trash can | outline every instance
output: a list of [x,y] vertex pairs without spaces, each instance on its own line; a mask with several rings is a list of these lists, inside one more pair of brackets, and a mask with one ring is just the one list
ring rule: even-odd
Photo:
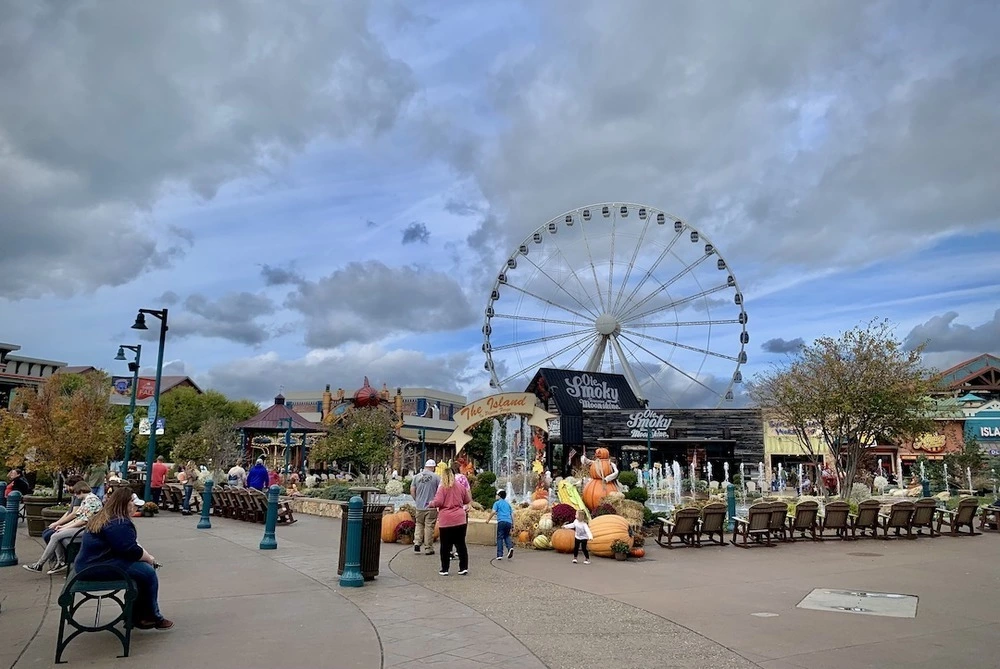
[[[367,581],[375,580],[379,572],[382,516],[386,505],[373,502],[374,496],[380,493],[379,488],[361,487],[349,488],[352,494],[360,495],[364,503],[362,521],[360,568],[363,579]],[[339,550],[338,575],[343,575],[346,553],[348,515],[347,502],[340,502],[343,510],[342,516],[341,537]]]

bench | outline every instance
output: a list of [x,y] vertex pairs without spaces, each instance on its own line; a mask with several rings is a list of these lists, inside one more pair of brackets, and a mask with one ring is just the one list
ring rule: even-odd
[[[62,655],[69,643],[80,634],[87,632],[111,631],[121,642],[123,647],[123,654],[117,657],[129,657],[133,609],[138,593],[136,585],[126,572],[116,567],[102,566],[88,568],[78,573],[72,566],[67,575],[66,582],[57,600],[61,611],[55,658],[55,664],[63,664]],[[93,625],[86,625],[77,620],[76,616],[82,605],[95,600],[97,604]],[[115,618],[105,624],[100,622],[101,605],[104,600],[112,600],[122,609]],[[88,573],[97,570],[115,572],[115,578],[88,578]],[[67,626],[73,629],[67,636]]]

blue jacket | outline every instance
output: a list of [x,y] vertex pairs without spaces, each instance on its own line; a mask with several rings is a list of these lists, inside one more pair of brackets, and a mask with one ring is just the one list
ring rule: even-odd
[[84,532],[80,550],[75,562],[76,571],[92,566],[113,563],[130,563],[140,561],[144,550],[138,545],[136,528],[130,518],[113,518],[99,533]]
[[247,478],[247,486],[259,490],[264,490],[268,487],[269,475],[267,468],[263,465],[259,464],[255,464],[248,473]]

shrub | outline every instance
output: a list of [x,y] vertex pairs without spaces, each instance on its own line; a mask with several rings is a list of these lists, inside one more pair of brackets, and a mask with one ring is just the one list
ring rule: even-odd
[[396,539],[398,540],[403,537],[407,536],[412,537],[415,531],[415,521],[405,520],[396,525]]
[[653,512],[650,508],[643,506],[643,522],[645,525],[649,525],[660,519],[667,517],[667,514],[663,512]]
[[646,489],[641,487],[637,487],[631,488],[625,493],[625,499],[632,500],[644,504],[648,498],[648,493]]
[[484,485],[493,485],[496,481],[496,476],[494,472],[484,471],[477,476],[476,479],[477,484]]
[[604,515],[617,515],[617,511],[615,507],[611,504],[607,503],[600,503],[593,512],[592,515],[594,518]]
[[398,496],[402,494],[404,489],[402,482],[398,480],[391,480],[386,483],[385,488],[385,493],[390,496]]
[[634,488],[638,482],[638,475],[633,471],[624,471],[619,473],[618,482],[630,488]]
[[563,503],[555,505],[552,509],[551,513],[553,525],[557,527],[572,522],[576,519],[577,510],[573,506]]
[[851,491],[848,500],[857,503],[871,498],[871,492],[868,486],[862,483],[854,483],[851,488]]
[[332,485],[326,487],[307,490],[305,494],[310,497],[330,500],[345,501],[349,501],[353,494],[349,491],[349,486],[343,485]]
[[474,501],[478,503],[484,508],[491,508],[496,499],[497,488],[493,485],[496,481],[496,475],[491,472],[483,472],[476,478],[475,485],[470,488],[471,495]]

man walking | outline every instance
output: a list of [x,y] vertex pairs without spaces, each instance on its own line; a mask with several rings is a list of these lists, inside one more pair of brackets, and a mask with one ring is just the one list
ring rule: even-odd
[[425,555],[434,555],[434,527],[438,512],[436,508],[430,508],[429,504],[434,498],[441,481],[440,477],[435,473],[436,462],[432,459],[428,459],[425,463],[424,469],[411,480],[410,494],[414,497],[416,508],[414,552],[419,554],[423,545]]
[[168,472],[168,468],[164,461],[163,456],[158,456],[152,467],[150,478],[150,487],[152,500],[155,504],[159,505],[165,479]]
[[101,461],[93,464],[87,469],[84,479],[91,489],[92,493],[100,500],[104,500],[105,486],[109,471],[105,462]]

